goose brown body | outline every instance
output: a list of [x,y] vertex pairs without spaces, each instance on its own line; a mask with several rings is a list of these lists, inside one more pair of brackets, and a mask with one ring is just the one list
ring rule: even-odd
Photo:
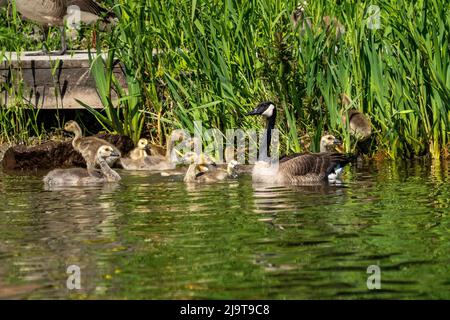
[[[67,18],[72,16],[78,18],[82,22],[86,24],[92,24],[101,19],[107,23],[113,22],[112,16],[114,15],[101,7],[99,4],[92,0],[16,0],[16,6],[17,10],[23,17],[36,23],[44,27],[44,41],[46,39],[49,27],[56,26],[60,27],[61,37],[61,50],[51,54],[62,55],[67,51],[67,47],[64,28]],[[33,53],[28,55],[37,55]],[[79,8],[79,13],[77,7]]]
[[64,26],[64,19],[67,14],[67,10],[69,6],[77,6],[80,8],[82,21],[86,23],[91,23],[101,18],[101,16],[107,13],[107,11],[101,7],[93,0],[16,0],[16,6],[18,11],[26,18],[44,26]]

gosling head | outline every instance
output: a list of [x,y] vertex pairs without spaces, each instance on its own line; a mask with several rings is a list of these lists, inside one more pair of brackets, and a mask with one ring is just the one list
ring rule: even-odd
[[275,116],[276,114],[276,110],[275,106],[273,102],[268,101],[266,102],[262,102],[253,110],[246,114],[248,116],[256,115],[260,115],[266,118],[271,118]]
[[81,129],[79,125],[76,121],[70,120],[72,121],[69,121],[65,124],[64,129],[66,131],[74,133],[79,132],[81,132]]
[[105,160],[104,159],[112,157],[120,157],[120,154],[110,146],[106,145],[104,145],[100,147],[97,152],[97,158],[101,159]]
[[143,138],[139,140],[137,144],[137,148],[141,150],[150,151],[149,148],[150,150],[149,144],[147,139]]
[[321,138],[320,145],[320,151],[323,152],[331,152],[335,151],[336,146],[338,146],[342,145],[342,142],[340,140],[336,138],[332,135],[325,135]]

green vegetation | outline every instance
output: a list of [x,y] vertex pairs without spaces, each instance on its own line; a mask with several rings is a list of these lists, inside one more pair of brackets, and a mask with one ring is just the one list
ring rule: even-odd
[[[359,109],[370,117],[374,128],[373,154],[391,158],[411,157],[429,154],[434,158],[448,154],[450,135],[450,8],[445,0],[393,1],[373,1],[381,10],[380,29],[368,28],[370,4],[363,1],[328,2],[324,0],[312,1],[306,6],[305,15],[311,18],[311,27],[301,23],[295,28],[290,16],[297,6],[297,1],[273,0],[218,0],[213,3],[198,0],[159,1],[150,0],[117,0],[108,2],[120,18],[114,31],[103,36],[101,43],[112,50],[104,63],[107,67],[94,67],[95,76],[105,109],[104,114],[94,114],[107,129],[130,135],[135,141],[143,129],[156,141],[163,142],[167,134],[176,127],[194,130],[193,121],[202,121],[205,129],[212,127],[220,129],[255,126],[254,120],[242,115],[261,100],[273,100],[279,107],[281,116],[279,120],[284,152],[299,152],[302,148],[299,137],[308,134],[312,137],[314,151],[318,149],[318,139],[325,130],[345,138],[347,149],[351,150],[354,144],[340,118],[343,110],[350,107]],[[29,26],[19,21],[14,11],[11,20],[0,25],[2,46],[8,50],[16,50],[35,45],[31,40],[8,38],[8,35],[17,35],[19,30],[30,30]],[[112,54],[123,63],[128,81],[129,93],[119,88],[110,68]],[[336,17],[345,28],[346,33],[337,38],[334,22],[328,28],[323,21],[324,16]],[[120,92],[119,109],[108,99],[110,86]],[[351,105],[344,106],[340,99],[342,92],[351,98]]]

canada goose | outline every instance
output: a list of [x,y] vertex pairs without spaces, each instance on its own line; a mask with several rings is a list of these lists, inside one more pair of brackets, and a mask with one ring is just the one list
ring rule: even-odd
[[[361,112],[353,108],[351,108],[343,112],[342,119],[343,124],[347,126],[347,120],[350,127],[350,133],[355,136],[358,141],[364,141],[368,139],[372,134],[371,123],[367,116]],[[344,108],[349,106],[352,103],[348,95],[342,92],[341,97],[341,102]]]
[[224,180],[228,177],[236,177],[236,169],[238,165],[237,161],[233,160],[228,163],[226,170],[212,166],[211,158],[204,155],[203,153],[198,156],[195,152],[189,152],[185,155],[185,159],[190,162],[189,167],[185,175],[184,180],[187,183],[208,183],[220,181]]
[[120,156],[120,152],[115,146],[104,140],[96,137],[83,137],[81,128],[76,121],[71,120],[65,124],[64,130],[74,133],[76,135],[72,141],[72,145],[75,150],[81,153],[86,162],[88,172],[94,171],[96,166],[96,158],[97,152],[101,146],[106,145],[110,147],[114,150],[114,155],[109,157],[108,156],[106,160],[111,167],[117,160]]
[[143,138],[138,141],[137,146],[130,153],[128,157],[124,158],[120,158],[120,163],[124,169],[129,170],[146,170],[145,158],[149,156],[147,152],[149,149],[148,139]]
[[175,148],[175,142],[183,141],[182,142],[183,145],[190,141],[186,135],[183,131],[176,130],[176,131],[172,133],[167,143],[166,153],[165,157],[159,154],[152,155],[145,157],[144,162],[145,166],[145,170],[156,170],[154,171],[170,170],[175,168],[177,163],[177,155],[181,154]]
[[[300,30],[303,32],[308,26],[309,30],[314,28],[310,17],[305,17],[305,9],[308,5],[306,1],[304,1],[303,4],[298,5],[291,15],[291,19],[294,25],[294,29],[301,22]],[[328,33],[333,26],[335,29],[335,36],[337,40],[346,32],[345,28],[336,17],[324,16],[322,19],[322,23]]]
[[106,160],[107,158],[120,156],[113,148],[108,145],[101,145],[96,153],[96,161],[99,165],[101,169],[101,172],[95,171],[95,175],[91,173],[87,170],[82,168],[60,169],[56,169],[48,173],[43,180],[46,185],[51,186],[78,186],[104,183],[117,182],[122,178],[118,174],[110,168]]
[[312,184],[327,181],[328,175],[343,167],[351,161],[353,157],[342,154],[329,152],[321,153],[309,153],[297,154],[285,157],[278,161],[269,158],[272,132],[274,130],[276,117],[276,110],[275,105],[271,102],[262,102],[252,111],[246,115],[260,115],[266,118],[266,135],[262,142],[262,146],[267,148],[267,158],[260,160],[256,162],[252,174],[253,180],[259,182],[264,182],[286,184]]
[[44,37],[46,37],[48,33],[48,28],[52,26],[59,26],[61,33],[61,43],[62,47],[60,51],[51,54],[58,55],[63,55],[67,50],[64,27],[67,18],[73,15],[77,19],[78,10],[80,10],[79,17],[82,23],[91,24],[101,19],[110,19],[113,14],[102,8],[99,4],[92,0],[16,0],[16,8],[22,15],[22,16],[43,26],[44,30]]

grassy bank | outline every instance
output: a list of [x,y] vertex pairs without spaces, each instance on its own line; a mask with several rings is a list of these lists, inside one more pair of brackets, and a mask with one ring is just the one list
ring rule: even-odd
[[[376,17],[368,23],[370,15],[375,13],[365,1],[312,1],[305,7],[305,15],[310,17],[311,25],[299,23],[295,28],[290,16],[297,6],[297,1],[267,0],[219,0],[211,2],[196,0],[160,1],[147,0],[116,0],[110,1],[120,19],[115,31],[104,35],[98,46],[107,44],[112,54],[123,62],[128,78],[129,93],[125,93],[108,71],[109,62],[97,62],[94,71],[106,111],[97,117],[107,128],[136,137],[144,131],[161,144],[174,127],[194,130],[193,121],[202,121],[204,128],[212,127],[221,129],[256,126],[256,121],[242,116],[261,100],[274,100],[281,111],[277,126],[281,129],[284,152],[302,152],[301,137],[308,133],[313,142],[312,149],[317,151],[319,138],[325,130],[345,139],[349,151],[355,146],[340,118],[342,111],[353,106],[369,116],[374,128],[374,139],[372,154],[393,159],[427,155],[437,158],[448,154],[450,134],[450,9],[444,0],[400,1],[373,1],[380,9],[379,29]],[[7,50],[16,50],[39,44],[23,38],[15,42],[3,36],[1,45]],[[335,17],[345,28],[345,33],[337,38],[334,23],[327,28],[323,20],[325,16]],[[17,28],[31,28],[17,20],[13,12],[13,18],[0,26],[3,32],[7,28],[17,34]],[[114,87],[122,97],[120,110],[114,107],[108,98],[109,87]],[[340,99],[342,92],[351,97],[350,105],[344,105]],[[3,128],[5,119],[1,117],[0,122]]]

